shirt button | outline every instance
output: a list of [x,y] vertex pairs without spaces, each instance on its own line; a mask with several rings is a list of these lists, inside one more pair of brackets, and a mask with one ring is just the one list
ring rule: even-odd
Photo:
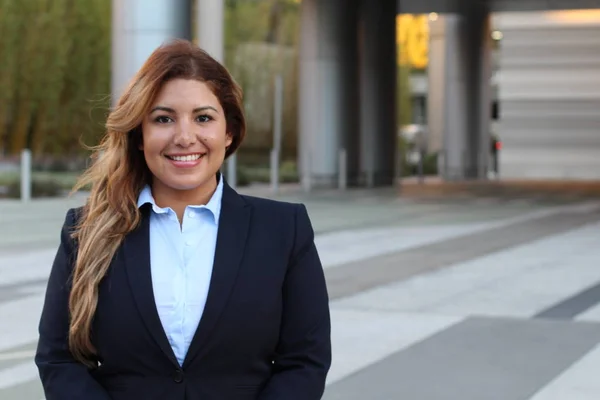
[[191,241],[186,241],[186,246],[192,246],[193,244],[193,242]]
[[188,217],[191,218],[195,218],[195,214],[191,212],[188,212]]
[[179,383],[181,383],[182,382],[184,377],[183,372],[182,370],[178,369],[176,370],[175,370],[172,377],[173,377],[174,382]]

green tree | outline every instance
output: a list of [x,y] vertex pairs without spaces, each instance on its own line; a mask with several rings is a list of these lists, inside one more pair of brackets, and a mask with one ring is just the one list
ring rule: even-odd
[[[110,2],[103,0],[76,1],[72,0],[2,0],[0,4],[0,56],[3,61],[0,65],[0,145],[4,152],[15,153],[26,147],[32,148],[35,154],[50,153],[60,154],[79,150],[79,137],[94,140],[102,129],[101,125],[93,123],[91,111],[99,94],[108,95],[110,86]],[[100,104],[105,110],[109,102],[104,101]]]
[[19,46],[19,37],[22,20],[18,18],[19,12],[19,7],[22,6],[22,2],[3,0],[0,4],[0,54],[2,61],[0,64],[0,149],[1,153],[7,153],[9,146],[9,130],[11,125],[17,86],[17,74],[19,62],[17,57]]
[[245,104],[249,134],[240,152],[240,157],[251,162],[266,163],[272,142],[273,83],[276,75],[281,74],[284,80],[284,114],[283,123],[284,151],[286,156],[292,157],[295,152],[297,132],[297,64],[298,50],[299,4],[294,0],[228,0],[226,4],[225,17],[225,62],[235,78],[245,91]]
[[[109,2],[99,0],[75,1],[71,6],[66,21],[70,34],[70,48],[66,55],[66,63],[67,67],[64,76],[64,82],[60,96],[61,113],[65,113],[70,118],[61,118],[58,139],[54,144],[54,150],[63,149],[69,152],[77,151],[80,146],[79,140],[91,144],[103,130],[100,124],[93,123],[91,110],[98,105],[99,95],[107,99],[110,92],[109,79],[110,74],[109,55],[110,48],[104,43],[110,40],[109,24],[102,22],[102,18],[110,18],[110,14],[103,10],[100,6]],[[109,106],[107,100],[103,105],[105,109]]]
[[58,131],[62,113],[60,105],[60,96],[64,83],[64,77],[67,72],[67,55],[70,48],[69,32],[64,22],[68,16],[68,6],[66,1],[54,0],[48,12],[48,27],[46,31],[53,36],[53,40],[46,41],[38,51],[44,56],[44,73],[37,77],[38,87],[34,101],[36,105],[36,114],[32,131],[31,140],[28,144],[35,154],[43,154],[51,147],[52,139]]

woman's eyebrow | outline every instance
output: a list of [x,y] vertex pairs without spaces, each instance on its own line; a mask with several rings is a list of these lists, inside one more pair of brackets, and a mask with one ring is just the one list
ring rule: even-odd
[[[150,113],[152,113],[156,111],[162,111],[171,113],[175,113],[175,110],[169,107],[163,106],[157,106],[153,108],[152,108]],[[204,106],[196,108],[192,112],[195,113],[207,110],[213,110],[213,111],[218,113],[217,109],[211,106]]]
[[163,111],[171,113],[175,113],[175,110],[171,108],[163,106],[157,106],[153,108],[152,108],[150,112],[151,113],[152,113],[156,111]]

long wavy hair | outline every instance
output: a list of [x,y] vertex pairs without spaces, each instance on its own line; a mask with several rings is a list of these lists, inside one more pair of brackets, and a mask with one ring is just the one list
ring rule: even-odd
[[144,186],[151,181],[151,175],[139,146],[141,142],[141,124],[164,83],[172,79],[180,78],[197,80],[206,83],[219,100],[225,113],[227,130],[232,136],[232,142],[225,154],[226,158],[235,152],[245,136],[246,128],[242,102],[242,91],[225,68],[204,51],[189,41],[174,40],[156,49],[133,78],[107,118],[105,135],[100,144],[93,148],[92,165],[83,174],[73,190],[91,185],[91,192],[72,234],[77,246],[77,255],[73,272],[69,304],[70,319],[69,336],[69,346],[74,358],[90,367],[95,367],[96,351],[91,339],[91,327],[98,303],[98,287],[108,270],[112,259],[127,234],[136,229],[141,219],[141,213],[137,206],[137,199]]

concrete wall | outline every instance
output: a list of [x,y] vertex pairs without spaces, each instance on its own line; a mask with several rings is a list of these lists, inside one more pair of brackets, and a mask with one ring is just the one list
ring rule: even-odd
[[498,78],[500,106],[500,119],[497,132],[504,144],[500,160],[500,174],[505,179],[600,179],[600,12],[590,11],[585,13],[546,12],[528,13],[504,13],[495,15],[493,25],[504,33],[500,51]]

